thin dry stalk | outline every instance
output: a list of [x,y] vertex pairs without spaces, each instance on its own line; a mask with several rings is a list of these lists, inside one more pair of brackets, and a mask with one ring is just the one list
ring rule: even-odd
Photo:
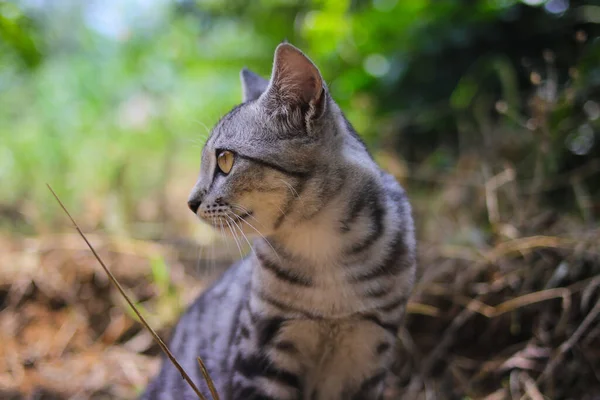
[[423,364],[423,370],[424,376],[429,376],[431,375],[436,362],[444,356],[447,350],[454,342],[457,333],[467,320],[471,318],[476,313],[472,309],[466,308],[459,313],[452,321],[450,325],[446,330],[442,338],[437,345],[431,352],[429,356]]
[[526,394],[520,400],[524,400],[528,398],[532,400],[543,400],[545,399],[536,384],[534,380],[526,373],[520,374],[520,379],[523,384],[525,388]]
[[484,183],[486,204],[488,215],[488,219],[493,226],[501,221],[499,209],[497,192],[500,187],[514,180],[516,176],[515,169],[509,168],[492,177]]
[[570,290],[563,288],[553,288],[531,293],[508,300],[492,308],[494,309],[492,317],[496,317],[501,315],[529,305],[553,299],[559,298],[563,298],[563,303],[570,304]]
[[197,357],[197,360],[200,367],[201,373],[202,373],[205,380],[206,381],[212,396],[213,400],[220,400],[219,397],[218,393],[214,385],[214,383],[210,377],[209,373],[200,357]]
[[510,240],[499,244],[493,249],[484,255],[487,260],[494,263],[512,253],[518,253],[525,254],[539,248],[564,248],[568,249],[573,247],[577,244],[577,240],[550,236],[536,235],[538,236],[533,236]]
[[[178,370],[184,379],[201,400],[208,400],[203,395],[183,368],[179,363],[159,336],[149,325],[125,292],[123,288],[106,265],[104,263],[84,234],[79,227],[62,202],[49,184],[46,185],[72,223],[79,234],[86,243],[89,248],[106,273],[110,280],[116,287],[140,320],[146,329],[149,331],[156,342],[172,363]],[[209,387],[213,383],[210,378],[206,380]],[[214,400],[218,400],[218,397],[213,396]],[[208,376],[207,372],[205,378]]]
[[483,399],[484,400],[505,400],[507,397],[507,391],[505,388],[501,388],[490,394]]
[[564,342],[558,349],[557,353],[553,359],[548,363],[546,368],[539,377],[537,381],[538,384],[544,382],[553,372],[557,366],[562,360],[564,356],[582,337],[589,327],[596,319],[600,312],[600,300],[598,300],[593,308],[569,339]]

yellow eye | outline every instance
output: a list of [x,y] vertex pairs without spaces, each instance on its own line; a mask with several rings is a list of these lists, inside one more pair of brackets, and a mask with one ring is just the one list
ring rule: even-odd
[[228,174],[231,170],[233,166],[234,160],[234,153],[226,150],[220,152],[217,157],[217,163],[219,168],[224,174]]

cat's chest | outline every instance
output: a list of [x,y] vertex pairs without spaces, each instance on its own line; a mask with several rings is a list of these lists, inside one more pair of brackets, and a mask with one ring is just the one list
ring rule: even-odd
[[[303,371],[304,393],[311,393],[313,389],[318,387],[320,392],[319,398],[334,398],[346,388],[351,388],[381,369],[387,369],[393,361],[395,337],[380,327],[366,320],[354,319],[336,321],[294,320],[285,321],[275,338],[274,346],[268,351],[271,359],[284,368],[296,371]],[[328,377],[325,382],[322,377]]]

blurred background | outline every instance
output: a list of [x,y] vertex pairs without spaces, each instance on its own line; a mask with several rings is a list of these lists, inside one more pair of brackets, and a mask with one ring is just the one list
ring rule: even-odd
[[185,306],[239,254],[238,248],[199,223],[186,208],[186,197],[197,177],[201,147],[214,123],[242,98],[238,72],[245,66],[268,77],[274,49],[284,38],[303,49],[319,66],[335,98],[382,165],[402,182],[412,198],[419,237],[420,279],[410,303],[406,326],[399,335],[401,357],[387,399],[599,399],[600,391],[600,4],[593,0],[260,0],[249,2],[237,0],[0,0],[0,399],[134,399],[158,367],[159,350],[113,288],[44,185],[50,183],[148,319],[165,339]]

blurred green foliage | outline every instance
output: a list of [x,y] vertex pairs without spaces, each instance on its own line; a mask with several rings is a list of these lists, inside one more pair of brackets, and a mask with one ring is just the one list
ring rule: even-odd
[[[523,166],[524,178],[532,178],[538,150],[544,152],[543,167],[549,175],[585,165],[599,156],[600,30],[600,6],[591,1],[545,0],[439,0],[320,0],[264,0],[248,2],[239,0],[121,1],[32,0],[10,1],[0,1],[0,220],[21,219],[31,229],[40,230],[56,213],[43,183],[48,182],[80,213],[94,207],[130,222],[140,218],[139,203],[150,198],[160,203],[170,182],[183,178],[182,171],[197,171],[201,146],[211,126],[241,98],[238,72],[244,65],[268,76],[274,47],[285,38],[308,53],[320,67],[333,95],[356,128],[374,148],[392,149],[408,161],[411,170],[425,166],[435,171],[451,169],[461,154],[475,149],[499,164],[509,161]],[[129,229],[106,221],[98,222],[109,229]],[[589,189],[593,195],[600,189],[597,183]]]

